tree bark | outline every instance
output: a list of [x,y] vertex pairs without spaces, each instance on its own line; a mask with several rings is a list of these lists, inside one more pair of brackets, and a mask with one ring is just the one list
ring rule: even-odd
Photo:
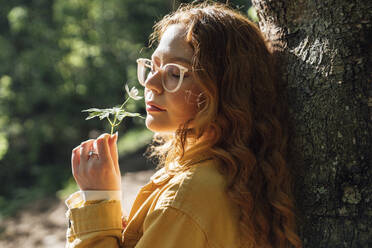
[[296,173],[295,192],[299,216],[299,232],[305,247],[372,247],[371,234],[372,213],[371,162],[371,90],[371,60],[372,56],[371,27],[372,1],[364,0],[252,0],[260,20],[258,24],[268,40],[272,41],[274,53],[278,56],[284,82],[286,82],[286,97],[288,101],[292,136],[289,148],[289,163]]

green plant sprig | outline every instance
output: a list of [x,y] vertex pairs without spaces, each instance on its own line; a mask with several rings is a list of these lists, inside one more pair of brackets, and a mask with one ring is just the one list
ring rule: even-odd
[[[139,100],[143,98],[142,96],[138,96],[138,91],[135,87],[131,87],[130,91],[128,85],[125,85],[125,89],[129,97],[124,101],[122,105],[111,108],[102,109],[96,108],[92,108],[84,110],[81,111],[84,112],[89,112],[89,116],[84,120],[89,120],[98,117],[100,120],[107,119],[111,126],[111,135],[113,134],[115,127],[119,126],[122,121],[125,117],[137,117],[144,118],[139,113],[135,113],[127,112],[124,108],[125,104],[127,103],[129,99]],[[112,117],[110,119],[110,116],[114,116]]]

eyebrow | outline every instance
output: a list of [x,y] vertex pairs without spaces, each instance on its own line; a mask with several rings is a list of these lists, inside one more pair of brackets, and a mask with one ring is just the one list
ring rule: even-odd
[[[162,58],[166,57],[168,61],[172,62],[177,61],[182,62],[191,66],[192,65],[190,61],[189,60],[182,57],[169,57],[166,54],[162,56],[164,57]],[[154,60],[154,58],[155,57],[151,56],[151,59]]]

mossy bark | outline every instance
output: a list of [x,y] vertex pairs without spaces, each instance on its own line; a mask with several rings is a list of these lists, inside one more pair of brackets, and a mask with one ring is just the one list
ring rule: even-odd
[[259,25],[266,37],[272,41],[273,49],[278,57],[286,86],[286,98],[289,106],[291,129],[291,138],[289,150],[289,164],[293,167],[296,174],[295,191],[299,213],[299,230],[305,247],[372,247],[371,232],[372,215],[371,128],[372,110],[371,92],[372,52],[371,29],[372,1],[360,0],[252,0],[260,18]]

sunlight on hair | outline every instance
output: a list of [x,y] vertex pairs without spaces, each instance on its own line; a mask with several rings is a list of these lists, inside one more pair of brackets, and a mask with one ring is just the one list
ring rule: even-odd
[[199,95],[191,91],[186,92],[189,104],[197,102],[200,110],[192,121],[181,125],[173,137],[165,137],[163,145],[154,147],[152,155],[159,158],[160,163],[167,169],[167,164],[173,161],[180,161],[178,171],[187,170],[189,165],[183,162],[193,159],[194,154],[209,154],[222,163],[221,170],[227,179],[229,198],[241,208],[240,227],[244,244],[248,247],[302,247],[301,241],[296,230],[296,219],[291,184],[291,175],[286,163],[286,155],[288,132],[284,117],[286,110],[280,98],[279,86],[280,80],[277,74],[269,41],[265,39],[257,25],[246,16],[224,3],[207,1],[197,4],[183,5],[173,13],[167,15],[154,26],[154,31],[150,37],[151,44],[161,39],[168,27],[174,24],[183,24],[187,30],[186,40],[194,50],[192,67],[197,69],[196,81],[204,93]]

